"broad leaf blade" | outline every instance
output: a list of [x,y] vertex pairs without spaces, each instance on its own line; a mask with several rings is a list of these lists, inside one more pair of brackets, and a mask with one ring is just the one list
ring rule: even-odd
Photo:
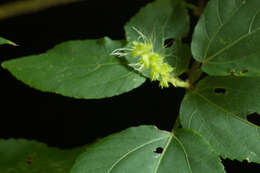
[[260,0],[211,0],[208,4],[195,29],[192,42],[192,52],[195,59],[203,63],[202,70],[212,75],[228,75],[233,74],[239,76],[260,76],[260,53],[259,49],[260,39]]
[[[177,0],[156,0],[140,10],[125,26],[126,36],[128,43],[128,47],[131,47],[133,41],[142,41],[140,42],[148,41],[153,44],[153,51],[158,53],[166,57],[166,61],[175,68],[174,74],[178,76],[185,71],[186,71],[189,64],[190,56],[191,58],[189,47],[182,43],[180,39],[188,33],[189,29],[189,18],[188,13],[181,1]],[[164,42],[169,39],[176,40],[171,47],[165,48]],[[130,55],[126,57],[128,61],[133,64],[137,63],[137,59]],[[145,72],[144,73],[145,76],[149,77],[149,73]],[[140,32],[145,36],[145,38],[141,38]]]
[[17,140],[11,139],[9,140],[0,140],[0,172],[3,173],[62,173],[68,173],[72,166],[76,157],[83,149],[65,150],[61,150],[54,148],[49,148],[44,144],[33,141],[21,140],[22,139]]
[[174,171],[176,173],[209,173],[207,172],[216,173],[220,173],[225,172],[220,161],[214,153],[212,153],[208,144],[201,137],[189,130],[177,130],[175,137],[172,133],[159,130],[151,126],[139,126],[141,127],[130,128],[124,131],[106,138],[96,145],[93,146],[80,156],[72,169],[71,173],[135,173],[139,172],[146,173],[170,173]]
[[250,77],[246,78],[240,77],[208,77],[200,82],[194,91],[191,92],[186,95],[182,103],[180,112],[182,125],[186,128],[190,128],[198,132],[208,140],[213,147],[221,156],[239,160],[246,160],[249,162],[255,162],[260,163],[260,127],[246,120],[246,116],[255,112],[260,113],[260,104],[259,100],[260,96],[260,81],[259,77]]
[[53,92],[67,96],[78,98],[100,98],[109,97],[127,92],[141,85],[146,80],[131,69],[127,68],[122,59],[120,59],[110,55],[113,50],[122,47],[122,43],[119,41],[113,41],[106,37],[105,39],[78,41],[70,41],[59,45],[44,54],[26,57],[18,59],[7,61],[2,64],[3,67],[7,69],[17,78],[32,87],[44,91]]

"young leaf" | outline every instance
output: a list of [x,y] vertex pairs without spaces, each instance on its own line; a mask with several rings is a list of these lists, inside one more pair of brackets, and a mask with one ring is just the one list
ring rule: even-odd
[[207,73],[213,75],[227,75],[234,74],[238,76],[260,76],[260,52],[259,48],[260,40],[260,4],[259,0],[211,0],[208,4],[195,29],[192,42],[192,51],[194,58],[202,63],[202,70]]
[[31,87],[44,91],[53,92],[67,96],[78,98],[98,98],[109,97],[129,91],[141,85],[146,79],[124,65],[124,60],[110,55],[110,54],[114,49],[122,47],[122,43],[119,41],[113,41],[106,37],[98,40],[72,41],[67,42],[59,45],[44,54],[31,56],[13,60],[6,61],[2,65],[4,68],[9,70],[15,77]]
[[[181,42],[180,38],[184,36],[188,33],[189,29],[189,17],[187,11],[183,5],[180,0],[156,0],[140,10],[125,26],[126,36],[128,43],[129,43],[127,47],[131,47],[132,43],[135,41],[145,42],[146,41],[151,42],[153,46],[153,51],[162,55],[166,57],[166,61],[176,69],[172,72],[177,76],[187,70],[187,66],[189,65],[190,55],[189,47]],[[134,64],[138,62],[137,58],[135,58],[130,55],[126,57],[130,63]],[[144,76],[150,77],[148,72],[144,72]]]
[[246,160],[249,162],[255,162],[260,163],[260,127],[248,121],[247,120],[247,115],[254,113],[260,113],[260,77],[250,77],[246,78],[240,77],[208,77],[201,81],[200,81],[196,88],[185,96],[181,106],[180,115],[182,125],[186,128],[190,128],[196,131],[206,138],[213,147],[215,151],[221,155],[221,156],[239,160],[239,161]]
[[136,173],[140,172],[145,173],[169,173],[173,172],[178,173],[189,173],[191,172],[196,173],[221,173],[225,172],[220,160],[212,151],[207,142],[201,137],[192,131],[190,130],[180,129],[174,134],[164,131],[159,130],[153,126],[141,126],[128,129],[119,133],[109,136],[90,148],[78,158],[70,173],[73,173],[132,173]]
[[38,142],[32,141],[23,140],[19,139],[20,140],[9,139],[11,140],[0,140],[0,172],[3,173],[62,173],[68,173],[72,166],[76,157],[82,150],[80,148],[72,150],[61,150],[54,148],[47,147],[46,145]]

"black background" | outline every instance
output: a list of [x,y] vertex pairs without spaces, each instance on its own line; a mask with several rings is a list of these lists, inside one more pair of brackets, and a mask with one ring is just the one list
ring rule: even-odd
[[[148,81],[142,86],[132,91],[116,97],[98,100],[79,100],[65,97],[49,93],[44,93],[28,87],[15,79],[6,71],[0,68],[1,90],[0,123],[0,138],[23,138],[37,140],[59,148],[69,148],[80,146],[131,126],[135,126],[143,124],[153,124],[162,129],[171,130],[173,124],[177,115],[181,100],[185,92],[183,89],[177,89],[172,87],[168,89],[160,89],[156,83],[152,83]],[[85,0],[84,2],[57,7],[49,9],[36,13],[15,17],[0,21],[0,35],[15,42],[20,46],[16,47],[5,45],[0,47],[1,56],[0,61],[21,57],[27,55],[42,53],[59,43],[69,40],[101,38],[100,37],[108,36],[113,39],[124,39],[124,33],[123,26],[138,10],[141,7],[153,0],[129,0],[123,1],[105,0],[101,1],[89,0]],[[255,173],[260,171],[259,165],[251,163],[224,160],[223,162],[228,173],[249,172]],[[196,22],[197,18],[192,18],[192,27]]]

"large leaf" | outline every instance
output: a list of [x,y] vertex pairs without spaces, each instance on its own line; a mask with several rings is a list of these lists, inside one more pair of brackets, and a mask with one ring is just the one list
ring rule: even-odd
[[83,149],[65,150],[61,150],[54,148],[48,147],[44,144],[33,141],[21,140],[17,140],[12,139],[8,140],[0,140],[0,172],[3,173],[68,173],[72,166],[74,162],[76,157]]
[[202,70],[212,75],[228,75],[230,74],[252,76],[260,75],[260,51],[259,47],[260,41],[260,0],[211,0],[208,4],[195,29],[192,44],[192,52],[195,59],[203,63]]
[[142,126],[131,128],[117,134],[109,136],[90,148],[78,158],[71,172],[72,173],[153,173],[192,173],[221,173],[225,172],[220,160],[212,151],[207,142],[201,137],[190,130],[179,130],[174,134],[164,131],[159,130],[152,126]]
[[194,90],[186,95],[182,103],[180,112],[182,125],[186,128],[190,128],[196,131],[206,138],[214,148],[221,156],[239,160],[246,160],[249,162],[256,162],[260,163],[260,127],[248,121],[247,120],[247,115],[254,113],[260,113],[260,77],[250,77],[246,78],[240,77],[207,77],[206,79],[202,80]]
[[[179,75],[185,71],[186,71],[189,64],[190,54],[189,48],[186,44],[181,43],[180,38],[184,36],[188,33],[189,29],[189,17],[187,11],[183,5],[180,0],[156,0],[140,10],[125,26],[126,36],[128,42],[130,47],[133,41],[148,41],[152,42],[153,46],[153,51],[161,54],[167,57],[166,61],[175,68],[174,74]],[[172,46],[165,48],[165,41],[167,41],[176,39]],[[129,56],[127,58],[129,62],[133,63],[133,64],[137,62],[137,59]],[[143,34],[146,40],[141,40],[144,39],[140,33]],[[146,73],[143,74],[147,76]]]
[[8,61],[3,63],[2,66],[10,71],[17,78],[30,86],[43,91],[55,92],[56,93],[77,98],[96,98],[109,97],[129,91],[141,85],[146,80],[135,72],[125,66],[123,60],[109,55],[113,50],[122,47],[122,43],[119,41],[113,41],[106,37],[105,39],[78,41],[70,41],[59,45],[44,54],[26,57]]

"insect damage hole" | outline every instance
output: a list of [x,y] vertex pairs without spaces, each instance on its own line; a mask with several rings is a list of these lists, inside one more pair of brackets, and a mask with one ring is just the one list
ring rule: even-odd
[[255,113],[250,114],[246,116],[248,121],[256,125],[260,126],[260,115],[259,114],[255,112]]
[[164,42],[164,47],[166,48],[170,48],[172,46],[175,39],[173,38],[168,38],[170,39],[165,39]]
[[215,88],[214,91],[215,94],[222,94],[222,95],[226,94],[226,89],[222,88]]
[[244,74],[249,72],[248,69],[246,69],[240,72]]
[[164,149],[162,147],[158,147],[152,152],[159,154],[161,154],[162,153]]
[[30,157],[26,160],[26,163],[29,165],[33,164],[32,163],[32,159],[34,158]]

